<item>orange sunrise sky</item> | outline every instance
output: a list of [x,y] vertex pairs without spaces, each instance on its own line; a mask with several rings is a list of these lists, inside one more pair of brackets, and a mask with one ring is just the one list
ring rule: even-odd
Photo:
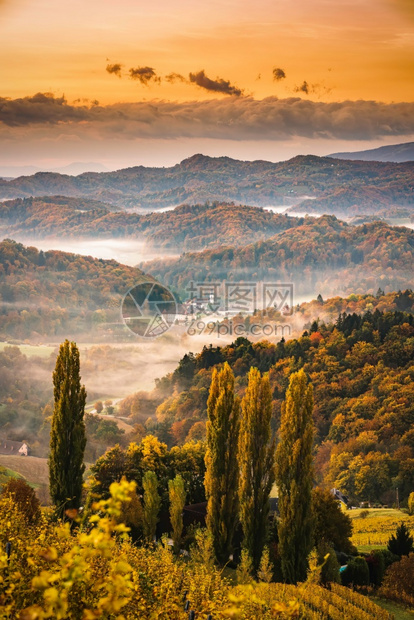
[[56,0],[0,0],[0,163],[4,165],[32,164],[45,167],[76,161],[97,161],[110,168],[136,164],[167,165],[196,152],[252,159],[284,159],[301,152],[323,154],[340,150],[354,150],[413,140],[414,128],[414,4],[412,0],[354,0],[334,2],[326,0],[279,0],[165,1]]

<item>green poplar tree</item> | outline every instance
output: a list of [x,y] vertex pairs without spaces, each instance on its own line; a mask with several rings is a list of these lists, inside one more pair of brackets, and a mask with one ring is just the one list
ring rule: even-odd
[[143,508],[143,524],[144,536],[148,542],[152,542],[156,534],[156,528],[158,520],[158,516],[161,505],[161,499],[158,490],[158,482],[157,477],[154,471],[146,471],[143,477],[144,503]]
[[311,497],[313,475],[312,456],[312,449],[314,430],[312,415],[313,407],[313,386],[309,384],[302,368],[300,371],[292,374],[282,410],[280,433],[280,441],[276,453],[276,480],[279,492],[279,508],[280,518],[278,532],[282,571],[284,580],[289,583],[295,583],[307,580],[308,556],[312,549],[313,541],[313,523]]
[[53,376],[54,392],[54,409],[52,418],[50,439],[49,470],[50,495],[58,516],[63,517],[66,510],[79,508],[81,500],[83,477],[85,467],[83,461],[86,442],[84,415],[86,392],[80,381],[80,368],[79,351],[75,343],[66,340],[60,347]]
[[179,553],[182,536],[183,526],[183,511],[186,499],[186,495],[183,478],[178,474],[174,479],[168,481],[170,508],[170,519],[173,532],[172,536],[174,545],[174,549],[177,554]]
[[206,465],[205,486],[207,501],[207,525],[213,539],[213,544],[216,560],[221,564],[226,564],[232,551],[232,541],[238,518],[238,498],[237,494],[238,478],[238,471],[237,452],[239,429],[239,401],[234,394],[234,376],[229,365],[226,362],[221,370],[214,369],[207,406],[208,417],[207,426],[207,446],[205,460]]
[[255,574],[259,567],[267,536],[269,508],[269,498],[275,477],[274,467],[275,451],[275,442],[271,438],[272,394],[267,374],[262,377],[257,368],[251,368],[248,377],[248,385],[242,402],[241,427],[239,439],[238,454],[240,473],[239,484],[240,518],[243,531],[243,547],[248,553],[252,561]]

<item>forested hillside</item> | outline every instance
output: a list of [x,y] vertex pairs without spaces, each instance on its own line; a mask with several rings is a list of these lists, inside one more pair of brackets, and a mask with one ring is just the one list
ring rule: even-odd
[[278,233],[303,223],[304,219],[266,211],[261,208],[228,204],[182,205],[170,211],[161,213],[140,214],[127,212],[109,212],[111,206],[89,200],[57,196],[49,197],[18,199],[0,203],[0,234],[11,238],[29,236],[32,240],[50,237],[82,238],[129,238],[145,243],[145,247],[181,251],[197,250],[229,244],[240,246],[262,239],[266,239]]
[[[87,389],[89,402],[113,394],[114,386],[121,390],[120,394],[132,394],[115,406],[117,414],[129,418],[130,425],[137,437],[154,432],[170,445],[182,443],[186,439],[202,440],[205,433],[205,407],[211,372],[211,364],[226,355],[232,363],[238,382],[243,390],[242,376],[251,364],[256,364],[263,370],[269,369],[276,359],[277,344],[256,343],[249,345],[247,356],[245,348],[235,349],[231,347],[219,349],[219,359],[215,347],[207,348],[195,360],[191,354],[182,360],[173,375],[162,379],[163,365],[159,366],[159,380],[153,394],[143,391],[132,395],[134,377],[142,376],[144,362],[154,363],[160,357],[155,344],[150,357],[147,349],[142,350],[124,344],[120,347],[108,345],[86,345],[81,350],[82,377]],[[22,347],[3,345],[0,349],[0,437],[28,441],[36,456],[46,456],[49,442],[49,421],[52,392],[51,375],[57,352],[53,347]],[[328,324],[336,321],[340,312],[361,314],[369,310],[414,312],[414,295],[410,290],[398,294],[351,296],[347,299],[335,298],[301,304],[294,314],[295,333],[301,334],[305,326],[309,327],[317,317]],[[113,421],[87,416],[88,439],[88,460],[98,457],[106,447],[118,442],[124,443],[131,440],[130,432],[120,433]],[[256,317],[255,322],[268,321],[268,317]],[[288,342],[285,346],[288,353],[293,345]],[[320,337],[312,335],[311,340],[316,341]],[[17,322],[20,313],[15,311]]]
[[4,340],[11,338],[25,339],[38,337],[47,338],[52,342],[63,335],[72,336],[89,333],[104,323],[119,321],[120,302],[128,289],[142,281],[145,276],[139,269],[122,265],[113,260],[109,261],[57,251],[44,252],[9,240],[0,242],[0,338]]
[[291,373],[303,368],[314,385],[315,458],[316,478],[323,486],[338,487],[354,501],[393,502],[397,486],[404,501],[414,485],[414,294],[408,290],[404,296],[408,312],[398,311],[340,315],[335,322],[327,325],[314,321],[300,338],[275,344],[265,341],[254,343],[239,337],[233,344],[221,347],[205,347],[200,354],[184,356],[176,370],[158,382],[154,393],[139,393],[120,403],[120,411],[170,446],[204,438],[207,402],[213,367],[228,361],[236,377],[236,391],[243,396],[249,369],[254,366],[269,374],[273,397],[273,431],[279,427],[282,403]]
[[302,200],[300,204],[291,207],[287,210],[293,214],[333,214],[339,217],[351,218],[360,215],[371,215],[388,219],[412,217],[414,213],[412,200],[403,201],[400,186],[396,183],[391,183],[386,187],[377,188],[375,184],[358,187],[342,186],[329,193],[316,198]]
[[239,248],[230,245],[224,248],[196,253],[188,253],[177,259],[156,260],[142,265],[144,270],[163,282],[180,290],[184,290],[190,281],[239,281],[251,279],[294,283],[296,295],[325,293],[326,295],[376,292],[379,287],[394,290],[410,287],[413,277],[414,253],[414,231],[403,227],[391,227],[381,221],[352,227],[332,216],[323,216],[317,219],[311,218],[305,219],[302,225],[288,230],[270,239]]
[[229,201],[256,206],[281,205],[297,205],[307,198],[322,198],[328,201],[329,212],[344,213],[344,203],[336,210],[337,195],[344,190],[352,190],[352,213],[365,213],[373,206],[372,193],[380,200],[380,205],[385,201],[389,207],[408,207],[413,210],[414,162],[401,163],[359,162],[312,156],[299,156],[285,162],[273,163],[262,161],[244,162],[225,157],[211,158],[201,155],[195,155],[170,168],[146,168],[141,166],[107,173],[85,173],[75,177],[53,173],[41,173],[8,181],[0,179],[0,200],[37,196],[56,195],[91,198],[122,207],[154,209],[186,203],[195,204],[211,201]]

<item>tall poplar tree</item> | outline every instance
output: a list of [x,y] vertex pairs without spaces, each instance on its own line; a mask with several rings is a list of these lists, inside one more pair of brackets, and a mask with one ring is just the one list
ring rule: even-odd
[[248,384],[245,395],[242,401],[241,427],[239,439],[238,456],[240,471],[239,488],[240,510],[240,519],[243,531],[243,547],[251,557],[254,571],[258,570],[266,541],[268,524],[269,506],[269,497],[275,478],[274,464],[275,454],[275,441],[271,439],[272,396],[268,376],[262,376],[257,368],[251,368],[248,377]]
[[156,528],[158,521],[158,516],[161,505],[161,499],[158,490],[158,482],[157,477],[154,471],[148,471],[144,473],[143,482],[144,495],[143,516],[143,525],[144,535],[147,541],[151,542],[155,539],[156,533]]
[[57,515],[61,517],[65,516],[65,510],[79,508],[81,500],[83,477],[85,467],[83,461],[86,442],[84,415],[86,392],[80,381],[80,368],[79,351],[75,343],[66,340],[60,347],[53,376],[54,392],[54,408],[51,426],[49,463],[49,479],[51,499],[57,510]]
[[173,532],[172,531],[172,536],[175,552],[178,554],[180,550],[183,528],[183,510],[185,505],[186,497],[184,482],[182,476],[178,474],[174,479],[168,481],[170,508],[169,510],[170,514],[170,520]]
[[207,510],[207,526],[213,537],[213,544],[216,560],[223,565],[227,562],[232,551],[232,541],[238,518],[238,468],[237,455],[239,428],[239,401],[234,394],[234,376],[229,365],[226,362],[221,370],[214,369],[207,406],[208,417],[207,426],[207,447],[205,459],[206,467],[205,484],[206,496],[208,501]]
[[280,441],[276,453],[276,480],[279,492],[279,508],[280,518],[278,532],[282,571],[284,580],[290,584],[306,580],[308,564],[307,559],[313,544],[313,523],[311,501],[312,482],[313,478],[312,449],[314,430],[312,415],[313,407],[313,386],[308,384],[304,369],[292,374],[282,410],[280,433]]

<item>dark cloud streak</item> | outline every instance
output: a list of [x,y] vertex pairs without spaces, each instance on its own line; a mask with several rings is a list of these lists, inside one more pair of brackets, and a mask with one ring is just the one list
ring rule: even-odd
[[161,80],[157,75],[154,69],[151,67],[145,66],[147,67],[130,68],[129,72],[131,79],[139,81],[142,85],[148,85],[151,81],[159,83]]
[[294,88],[294,92],[300,93],[304,93],[308,95],[310,91],[310,87],[307,81],[305,79],[302,84],[299,86],[297,86]]
[[280,68],[274,68],[273,71],[273,79],[276,81],[281,81],[281,80],[286,78],[286,74],[284,70]]
[[164,78],[167,82],[172,83],[179,82],[188,83],[188,80],[182,75],[178,73],[173,72],[165,76]]
[[115,63],[113,64],[109,64],[106,66],[106,70],[109,74],[113,74],[119,77],[120,79],[122,76],[122,65],[119,63]]
[[209,91],[217,92],[222,94],[238,96],[238,97],[242,95],[243,91],[235,86],[231,85],[230,81],[220,78],[216,78],[216,80],[213,80],[207,77],[204,70],[202,70],[197,73],[189,73],[189,81],[196,84],[196,85]]

